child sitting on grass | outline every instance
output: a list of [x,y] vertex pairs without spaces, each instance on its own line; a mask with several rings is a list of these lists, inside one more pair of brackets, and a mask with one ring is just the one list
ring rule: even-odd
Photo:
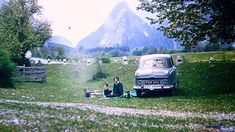
[[105,97],[111,95],[112,91],[113,90],[109,90],[109,86],[108,83],[104,83],[103,87],[104,89],[104,93]]
[[85,86],[83,90],[84,90],[84,94],[86,98],[89,98],[91,94],[91,92],[89,92],[88,86]]

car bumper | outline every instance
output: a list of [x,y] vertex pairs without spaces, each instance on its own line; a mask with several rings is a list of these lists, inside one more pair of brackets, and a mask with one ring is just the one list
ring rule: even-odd
[[158,90],[171,89],[175,86],[172,85],[146,85],[142,86],[134,86],[133,89],[138,90]]

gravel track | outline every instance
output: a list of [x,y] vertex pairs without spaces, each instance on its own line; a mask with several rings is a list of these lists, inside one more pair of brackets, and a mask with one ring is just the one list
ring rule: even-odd
[[0,103],[12,103],[23,104],[27,104],[45,107],[68,107],[77,108],[83,110],[91,110],[95,112],[98,112],[103,113],[109,115],[118,115],[116,116],[125,115],[131,115],[135,116],[135,115],[154,116],[164,116],[168,117],[187,118],[200,118],[218,120],[216,121],[223,120],[234,120],[235,118],[235,112],[227,113],[212,112],[204,113],[184,112],[161,110],[150,110],[144,109],[124,108],[112,107],[106,106],[89,104],[75,103],[71,103],[51,102],[28,102],[13,100],[6,100],[2,99],[1,98]]

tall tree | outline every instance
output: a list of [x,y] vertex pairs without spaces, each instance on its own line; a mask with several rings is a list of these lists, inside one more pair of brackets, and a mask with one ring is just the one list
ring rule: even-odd
[[0,48],[2,48],[6,49],[11,53],[11,57],[15,60],[21,60],[21,62],[25,60],[24,56],[26,52],[28,49],[32,49],[34,47],[42,46],[45,40],[46,41],[50,36],[51,38],[51,30],[50,25],[46,22],[42,22],[34,18],[39,12],[40,14],[41,7],[38,5],[36,0],[9,0],[4,3],[0,9]]
[[192,47],[197,45],[201,41],[207,40],[211,43],[217,43],[221,44],[235,42],[235,12],[234,14],[235,0],[139,0],[140,4],[137,8],[148,12],[152,14],[146,19],[150,20],[151,24],[158,24],[158,29],[163,32],[166,37],[172,38],[180,42],[182,46]]

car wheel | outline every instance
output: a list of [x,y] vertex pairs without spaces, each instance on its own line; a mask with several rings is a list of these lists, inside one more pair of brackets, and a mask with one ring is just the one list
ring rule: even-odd
[[174,82],[174,85],[172,89],[170,89],[170,95],[173,96],[175,95],[176,89],[176,84]]
[[141,97],[142,91],[140,90],[136,90],[136,93],[137,97]]
[[175,95],[175,88],[171,88],[173,89],[170,89],[170,95],[173,96]]

